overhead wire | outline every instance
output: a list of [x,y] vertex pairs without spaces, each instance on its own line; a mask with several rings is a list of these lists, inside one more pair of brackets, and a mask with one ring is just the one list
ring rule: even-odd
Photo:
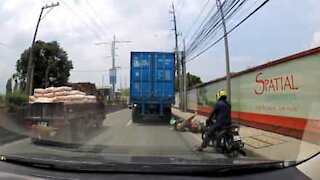
[[[195,37],[199,39],[194,39],[191,46],[189,46],[186,53],[186,57],[191,56],[193,52],[194,52],[198,49],[203,48],[205,48],[209,42],[210,41],[219,33],[221,33],[220,31],[222,28],[222,22],[220,17],[218,15],[218,19],[215,19],[215,24],[210,27],[210,30],[203,26],[204,32],[208,32],[205,35],[201,34]],[[244,0],[239,3],[241,1],[237,0],[239,1],[231,1],[231,3],[227,4],[222,4],[222,9],[224,13],[226,23],[230,22],[228,20],[236,14],[239,10],[247,1],[248,0]],[[214,15],[215,15],[219,12],[217,10]],[[210,23],[210,20],[206,21]]]
[[[226,33],[226,35],[227,35],[232,32],[237,28],[249,18],[259,10],[271,0],[266,0],[253,11],[248,15],[241,21],[235,26]],[[189,62],[193,60],[201,55],[209,49],[215,45],[224,38],[225,35],[224,35],[210,45],[200,52],[191,58],[186,61],[187,62]]]
[[4,43],[0,42],[0,46],[1,45],[13,51],[18,52],[18,50],[12,47],[11,46]]
[[84,21],[83,20],[79,14],[69,5],[64,1],[66,0],[61,0],[61,2],[65,8],[66,7],[69,11],[70,9],[70,11],[73,15],[74,16],[79,19],[79,20],[89,32],[91,32],[96,38],[101,39],[101,35],[95,30],[97,29],[92,28],[89,24]]
[[46,12],[47,13],[42,16],[41,20],[45,18],[53,9],[53,7],[52,7]]
[[180,5],[177,10],[178,10],[177,13],[177,19],[180,19],[180,16],[185,4],[186,0],[181,0],[178,2],[182,1],[182,3],[180,3]]
[[[221,23],[218,11],[216,11],[207,22],[205,25],[195,38],[191,45],[187,48],[186,55],[187,56],[188,56],[194,51],[198,48],[200,47],[212,37],[212,35],[216,34],[217,31],[222,28],[222,23]],[[232,3],[227,4],[225,0],[225,2],[222,7],[225,12],[225,14],[228,14],[235,6],[239,1],[240,0],[236,1],[228,1]]]
[[[102,36],[106,37],[109,36],[109,39],[111,39],[112,38],[111,34],[107,33],[101,26],[101,25],[97,20],[98,18],[97,17],[93,17],[92,14],[90,14],[87,10],[87,9],[82,6],[80,6],[85,15],[88,17],[89,23],[91,22],[91,25],[92,23],[95,28],[96,26],[96,28],[99,32],[103,34]],[[87,5],[86,7],[88,7]],[[107,39],[108,39],[108,38],[105,38]]]
[[[216,12],[213,14],[211,14],[211,16],[207,18],[207,21],[204,21],[203,25],[199,27],[198,31],[196,32],[197,34],[193,36],[193,40],[191,44],[192,45],[187,46],[186,55],[188,56],[189,52],[190,54],[190,49],[194,49],[194,47],[198,46],[198,44],[202,41],[203,37],[205,38],[208,31],[208,30],[212,29],[210,30],[214,29],[219,22],[218,15],[218,11],[214,11]],[[224,4],[226,2],[225,0]]]
[[109,31],[110,34],[114,34],[114,33],[110,28],[105,22],[106,21],[101,20],[101,19],[95,8],[92,6],[91,1],[87,0],[85,0],[89,8],[93,13],[95,17],[96,19],[97,17],[98,22],[99,20],[103,27],[104,27],[108,30],[106,31]]
[[210,0],[207,0],[207,1],[203,7],[201,8],[200,12],[197,17],[193,22],[191,28],[189,28],[189,29],[184,37],[184,39],[186,39],[193,28],[194,26],[195,28],[195,25],[201,16],[204,11],[204,10],[207,6]]
[[[200,30],[203,29],[204,24],[205,24],[207,19],[209,19],[212,11],[214,11],[215,7],[215,5],[212,5],[211,9],[209,10],[207,14],[203,19],[196,30],[195,31],[193,35],[190,39],[192,40],[193,38],[194,40]],[[189,42],[188,39],[186,39],[187,45],[187,47]]]

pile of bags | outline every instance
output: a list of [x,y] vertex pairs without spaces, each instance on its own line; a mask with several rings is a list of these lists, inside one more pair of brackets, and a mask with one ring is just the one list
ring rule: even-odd
[[29,97],[29,103],[52,103],[56,102],[71,103],[96,103],[96,96],[88,95],[86,95],[86,93],[76,90],[74,90],[70,87],[64,86],[60,87],[51,87],[44,89],[34,89],[34,95]]

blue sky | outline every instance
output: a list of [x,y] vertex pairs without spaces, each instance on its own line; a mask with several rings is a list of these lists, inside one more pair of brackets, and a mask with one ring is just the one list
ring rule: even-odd
[[[104,75],[104,85],[108,83],[108,70],[111,66],[111,59],[106,58],[110,53],[110,45],[94,46],[98,42],[110,42],[114,33],[119,40],[131,40],[131,44],[119,44],[117,52],[117,65],[122,67],[118,73],[119,79],[124,87],[126,78],[129,82],[129,51],[172,51],[174,46],[174,38],[171,31],[172,27],[171,16],[169,12],[171,1],[165,0],[156,0],[152,1],[144,0],[98,0],[94,1],[86,0],[79,0],[75,1],[63,0],[60,5],[51,11],[41,22],[37,39],[48,41],[57,40],[68,53],[75,67],[71,74],[70,81],[75,82],[86,81],[94,82],[97,86],[101,86]],[[235,72],[311,48],[320,44],[320,2],[316,0],[270,0],[270,2],[229,36],[231,70]],[[41,6],[52,1],[47,0],[19,1],[8,1],[0,0],[0,31],[1,35],[0,42],[7,46],[0,45],[0,66],[2,73],[0,77],[0,92],[4,92],[6,81],[15,70],[15,63],[21,52],[31,44],[32,37]],[[188,64],[187,70],[201,77],[204,82],[225,75],[224,50],[222,41],[201,56]],[[187,32],[207,0],[173,0],[177,11],[178,29],[183,35]],[[100,70],[95,72],[79,72],[92,70]],[[215,0],[210,0],[209,4],[214,4]],[[249,0],[252,4],[257,0]]]

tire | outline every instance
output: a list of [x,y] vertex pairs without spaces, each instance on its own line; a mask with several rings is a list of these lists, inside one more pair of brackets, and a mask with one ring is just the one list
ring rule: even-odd
[[[206,135],[207,131],[206,126],[205,128],[201,130],[201,137],[203,141]],[[214,143],[211,139],[209,143],[207,146],[212,147],[214,147]]]
[[239,148],[235,143],[237,142],[234,142],[233,137],[234,136],[230,135],[226,137],[225,140],[225,144],[226,156],[232,158],[234,158],[238,156],[239,154],[239,149],[237,148]]
[[237,150],[233,150],[225,155],[228,157],[233,158],[234,158],[238,157],[239,153],[239,151]]
[[207,132],[208,128],[205,126],[203,126],[200,131],[201,131],[201,136],[202,140],[204,140],[206,132]]
[[172,117],[172,113],[171,108],[165,108],[164,110],[164,114],[165,113],[163,118],[162,118],[165,123],[170,123],[170,121]]
[[132,121],[133,123],[137,123],[141,122],[141,119],[137,109],[135,108],[133,108],[132,111]]
[[71,140],[72,142],[76,142],[80,141],[83,136],[83,131],[82,126],[83,126],[82,122],[83,124],[83,119],[79,119],[78,121],[77,119],[77,123],[73,122],[71,122],[70,126]]
[[37,138],[33,138],[35,137],[31,138],[31,142],[35,144],[39,144],[41,140],[40,140]]

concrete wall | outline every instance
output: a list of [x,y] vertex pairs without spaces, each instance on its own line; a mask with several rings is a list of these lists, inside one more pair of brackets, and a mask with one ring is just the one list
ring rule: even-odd
[[[317,48],[303,52],[272,62],[235,74],[231,80],[232,92],[232,113],[233,119],[238,120],[242,123],[251,126],[295,137],[313,141],[320,141],[320,112],[316,112],[320,110],[320,85],[317,80],[320,79],[320,48]],[[215,95],[218,90],[226,88],[226,83],[224,79],[218,79],[192,90],[188,91],[188,110],[197,110],[199,114],[207,115],[210,111],[210,106],[215,103]]]

